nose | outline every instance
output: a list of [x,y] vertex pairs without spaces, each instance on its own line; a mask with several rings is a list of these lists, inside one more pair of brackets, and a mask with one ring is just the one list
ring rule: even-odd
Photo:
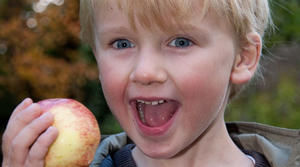
[[135,83],[143,85],[148,85],[156,83],[160,84],[163,83],[167,80],[167,74],[166,70],[164,66],[163,55],[161,55],[152,51],[150,53],[149,49],[148,51],[144,50],[146,51],[140,51],[140,52],[137,59],[135,59],[135,65],[130,75],[130,80]]

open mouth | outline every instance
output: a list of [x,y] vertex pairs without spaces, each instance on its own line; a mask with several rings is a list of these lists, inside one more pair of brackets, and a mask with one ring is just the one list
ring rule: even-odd
[[167,100],[163,99],[148,101],[147,101],[139,99],[135,101],[135,106],[138,113],[138,117],[141,123],[149,127],[160,127],[164,125],[170,121],[176,112],[179,106],[179,103],[173,100]]

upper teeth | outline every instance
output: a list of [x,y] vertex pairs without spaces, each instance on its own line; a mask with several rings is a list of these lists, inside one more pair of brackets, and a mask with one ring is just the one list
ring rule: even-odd
[[137,100],[137,102],[149,105],[156,105],[161,104],[167,102],[164,100],[151,101]]

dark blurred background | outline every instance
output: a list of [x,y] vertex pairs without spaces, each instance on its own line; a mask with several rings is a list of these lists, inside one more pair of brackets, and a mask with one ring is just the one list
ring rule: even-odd
[[[110,113],[102,94],[97,71],[96,63],[90,48],[80,42],[79,35],[80,30],[78,13],[79,7],[79,0],[72,0],[0,0],[0,116],[0,137],[1,137],[11,113],[17,104],[27,97],[31,97],[35,102],[42,99],[60,97],[73,98],[85,104],[96,116],[101,126],[101,133],[118,133],[121,129]],[[265,42],[264,56],[262,61],[265,79],[250,85],[248,89],[229,105],[226,112],[226,121],[253,121],[289,128],[300,128],[300,0],[271,0],[273,20],[276,26],[274,33],[266,35]]]

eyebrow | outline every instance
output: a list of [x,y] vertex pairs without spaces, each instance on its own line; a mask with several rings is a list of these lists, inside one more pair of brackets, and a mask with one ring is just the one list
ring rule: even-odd
[[98,28],[96,31],[96,33],[100,35],[101,34],[114,33],[118,34],[119,33],[132,33],[132,30],[127,28],[128,27],[122,26],[106,26],[106,28],[105,26],[101,32]]
[[[198,26],[191,24],[186,24],[182,23],[182,24],[171,25],[169,29],[167,27],[167,31],[164,31],[161,29],[162,32],[170,35],[179,34],[183,34],[188,33],[186,34],[191,34],[197,38],[197,39],[201,39],[202,41],[206,41],[208,42],[210,38],[209,37],[209,31],[206,29],[200,26]],[[131,34],[133,35],[137,33],[130,27],[119,25],[121,26],[116,26],[114,25],[110,26],[104,25],[102,29],[103,30],[97,29],[96,32],[97,33],[96,35],[99,39],[103,39],[104,35],[105,36],[104,40],[107,36],[114,35],[122,35],[127,34],[125,35]]]
[[175,28],[173,29],[176,31],[181,30],[179,31],[186,32],[199,32],[204,34],[208,34],[208,31],[201,27],[198,27],[192,24],[186,24],[182,23],[184,24],[177,24]]

